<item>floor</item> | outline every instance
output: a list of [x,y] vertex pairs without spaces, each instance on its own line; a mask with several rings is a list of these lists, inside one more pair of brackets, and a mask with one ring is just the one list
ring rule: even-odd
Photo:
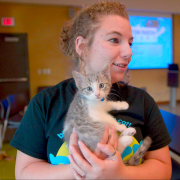
[[171,108],[169,104],[158,104],[158,107],[161,109],[176,115],[180,116],[180,102],[178,103],[176,103],[176,107],[175,108]]
[[1,160],[0,161],[0,178],[1,180],[6,179],[15,179],[15,164],[16,152],[17,152],[15,148],[11,147],[8,143],[4,143],[6,144],[3,144],[3,148],[2,151],[5,151],[8,157],[12,157],[13,155],[13,160],[12,158],[9,160],[8,160],[4,158]]

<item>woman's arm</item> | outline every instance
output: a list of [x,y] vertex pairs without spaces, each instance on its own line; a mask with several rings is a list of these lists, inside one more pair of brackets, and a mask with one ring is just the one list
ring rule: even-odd
[[137,166],[128,166],[125,168],[124,177],[126,179],[170,179],[172,174],[172,168],[170,155],[168,146],[166,146],[157,150],[147,152],[145,156],[145,159],[144,163]]
[[46,161],[31,157],[31,156],[25,154],[20,151],[17,151],[16,163],[15,172],[16,179],[74,179],[74,178],[70,165],[52,165],[47,162]]

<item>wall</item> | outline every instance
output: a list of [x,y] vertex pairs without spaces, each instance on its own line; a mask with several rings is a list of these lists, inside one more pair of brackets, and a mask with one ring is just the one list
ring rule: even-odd
[[[15,17],[16,26],[9,28],[0,26],[0,32],[23,33],[28,33],[29,59],[30,81],[30,86],[31,98],[36,94],[38,86],[49,86],[54,85],[61,81],[67,77],[68,68],[70,64],[62,55],[59,50],[59,40],[60,30],[64,22],[64,21],[68,19],[68,7],[58,6],[35,5],[21,4],[0,3],[0,17]],[[169,101],[169,89],[166,84],[167,84],[167,70],[131,70],[130,72],[131,80],[130,84],[134,86],[141,87],[146,87],[148,93],[150,93],[157,102]],[[180,68],[180,53],[179,49],[180,45],[180,15],[174,15],[174,40],[173,44],[174,48],[174,62],[179,64]],[[39,75],[37,73],[38,69],[46,69],[51,68],[51,74],[47,75],[43,74]],[[178,88],[177,98],[180,100],[180,88]]]
[[[170,90],[168,86],[167,88],[167,70],[165,69],[161,69],[163,70],[131,70],[130,73],[131,79],[130,84],[134,86],[146,88],[147,92],[154,98],[156,102],[164,102],[169,101],[170,97]],[[174,15],[173,18],[173,61],[179,65],[179,71],[180,69],[180,49],[179,51],[180,45],[180,15]],[[179,74],[179,87],[177,90],[177,99],[180,100],[180,72]]]
[[[15,17],[15,27],[4,27],[0,26],[0,33],[27,33],[28,35],[29,66],[30,80],[30,92],[32,98],[37,92],[37,86],[49,86],[54,85],[66,78],[67,70],[69,64],[65,59],[60,52],[59,47],[59,41],[60,31],[63,24],[65,20],[68,20],[68,7],[56,6],[29,5],[13,4],[0,3],[0,17]],[[37,75],[38,68],[42,70],[47,68],[51,68],[51,74],[48,75],[46,74]]]
[[[136,0],[115,0],[117,1],[124,4],[127,8],[129,10],[141,11],[158,12],[171,13],[176,14],[180,14],[180,1],[178,0]],[[95,3],[100,0],[0,0],[0,2],[12,2],[16,3],[37,4],[51,5],[68,6],[78,6],[80,7],[85,4],[91,4]],[[114,0],[110,0],[108,1],[112,1]]]

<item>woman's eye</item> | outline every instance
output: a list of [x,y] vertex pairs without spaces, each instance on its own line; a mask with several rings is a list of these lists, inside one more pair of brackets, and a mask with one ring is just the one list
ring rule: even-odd
[[119,43],[119,40],[117,38],[113,38],[109,40],[114,43]]
[[133,45],[133,43],[129,43],[129,46],[132,47]]
[[104,88],[104,84],[102,82],[99,86],[99,88]]
[[92,91],[92,88],[91,87],[87,87],[87,91]]

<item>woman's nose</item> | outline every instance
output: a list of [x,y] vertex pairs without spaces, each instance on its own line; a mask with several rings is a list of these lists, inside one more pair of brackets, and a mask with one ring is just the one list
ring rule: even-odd
[[133,54],[130,46],[129,43],[127,44],[120,48],[122,48],[120,51],[120,56],[124,59],[126,59],[131,58],[132,54]]

